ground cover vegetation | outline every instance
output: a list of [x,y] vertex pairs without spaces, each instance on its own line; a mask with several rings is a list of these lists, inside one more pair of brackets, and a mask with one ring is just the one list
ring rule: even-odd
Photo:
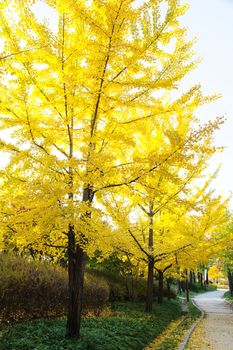
[[[181,81],[197,64],[191,42],[187,38],[186,29],[180,25],[179,20],[188,7],[177,0],[154,0],[139,2],[128,0],[59,1],[6,0],[0,4],[0,33],[2,45],[0,55],[1,74],[0,87],[1,97],[0,110],[1,116],[0,127],[9,136],[0,138],[1,151],[9,155],[9,162],[1,172],[0,213],[0,238],[2,250],[9,250],[65,266],[68,272],[66,336],[80,338],[82,306],[85,299],[84,281],[87,263],[93,258],[99,263],[115,254],[121,264],[128,264],[127,273],[133,284],[142,276],[146,278],[144,290],[145,309],[149,313],[153,311],[154,291],[154,276],[158,278],[158,303],[163,304],[162,292],[165,279],[169,290],[172,279],[180,278],[187,281],[187,277],[199,264],[206,265],[209,257],[225,247],[229,236],[225,226],[230,217],[227,213],[227,201],[211,191],[211,181],[216,174],[208,174],[207,168],[210,157],[219,150],[213,143],[214,133],[223,122],[223,118],[214,118],[203,124],[197,119],[196,110],[204,104],[213,101],[217,96],[204,96],[200,86],[192,86],[187,92],[181,89]],[[53,21],[42,20],[36,12],[37,5],[52,15]],[[56,269],[53,276],[59,284],[60,274]],[[30,271],[31,278],[39,272]],[[91,277],[89,282],[95,284]]]
[[[157,338],[151,344],[159,349],[175,349],[178,345],[187,330],[200,314],[193,305],[189,302],[189,313],[182,317],[179,302],[171,303],[166,301],[161,308],[158,303],[153,310],[152,318],[143,312],[143,301],[146,295],[146,281],[142,276],[140,282],[134,279],[135,289],[134,298],[127,287],[128,283],[132,283],[132,276],[128,279],[118,273],[108,270],[93,269],[93,262],[92,269],[88,268],[84,288],[84,306],[83,311],[84,321],[82,329],[82,342],[76,347],[99,349],[100,345],[113,348],[117,346],[123,350],[126,343],[129,350],[136,348],[141,349],[155,337]],[[61,342],[61,338],[58,334],[64,326],[64,318],[66,313],[67,293],[67,274],[65,269],[44,261],[30,261],[25,257],[5,253],[0,255],[1,267],[0,290],[0,316],[3,333],[5,333],[5,328],[26,320],[43,318],[44,320],[22,323],[15,327],[6,334],[1,342],[3,349],[33,349],[39,347],[45,348],[53,346],[60,349],[67,349],[76,343],[65,340]],[[145,325],[146,331],[142,337],[138,332],[138,328],[142,319],[157,323],[149,330],[149,324]],[[170,299],[176,297],[173,290],[164,289],[164,294]],[[158,289],[154,287],[154,298],[158,296]],[[131,327],[136,328],[136,332],[132,334]],[[101,265],[111,265],[112,261]],[[201,284],[198,289],[203,291]],[[126,335],[129,330],[131,335]],[[46,322],[45,318],[51,320]],[[50,330],[45,332],[49,326]],[[123,337],[120,341],[118,337]],[[110,340],[111,336],[115,339]],[[58,319],[57,323],[54,319]]]
[[230,291],[229,291],[225,293],[224,296],[232,305],[233,303],[233,299],[232,295]]
[[46,349],[52,350],[55,349],[59,350],[74,349],[107,349],[111,350],[116,349],[122,350],[135,349],[141,350],[155,337],[159,335],[166,326],[173,320],[180,316],[180,307],[178,301],[171,301],[161,305],[156,305],[151,314],[145,314],[143,304],[137,303],[116,303],[113,311],[109,315],[98,317],[84,317],[82,324],[82,336],[79,342],[75,340],[64,337],[65,320],[39,320],[29,321],[11,328],[9,332],[5,335],[0,344],[0,350],[11,350],[15,349],[19,350]]
[[145,350],[173,350],[178,349],[180,344],[184,338],[185,334],[190,328],[193,323],[201,316],[201,312],[195,306],[192,302],[187,302],[187,313],[178,319],[170,323],[168,327],[146,347]]

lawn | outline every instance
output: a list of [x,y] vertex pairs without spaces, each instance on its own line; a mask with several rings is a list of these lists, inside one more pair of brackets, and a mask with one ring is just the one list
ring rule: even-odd
[[105,317],[91,317],[83,319],[81,333],[82,335],[80,340],[71,339],[65,338],[65,320],[39,320],[29,321],[12,327],[4,336],[1,341],[0,350],[76,350],[80,349],[85,350],[141,350],[155,337],[161,333],[171,321],[177,319],[180,315],[180,306],[178,300],[172,300],[160,305],[155,305],[152,314],[146,314],[143,309],[144,305],[140,304],[124,303],[115,304],[114,308],[109,316]]
[[232,305],[233,303],[233,297],[230,292],[231,291],[228,291],[224,293],[224,298],[228,300],[227,301],[231,303]]

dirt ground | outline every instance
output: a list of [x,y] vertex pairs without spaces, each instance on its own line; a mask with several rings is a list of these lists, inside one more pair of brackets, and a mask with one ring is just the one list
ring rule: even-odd
[[201,295],[195,297],[194,299],[196,303],[201,309],[205,311],[205,317],[199,324],[193,333],[188,344],[186,348],[190,350],[233,350],[233,310],[231,306],[222,298],[226,290],[216,290],[218,291],[211,292]]

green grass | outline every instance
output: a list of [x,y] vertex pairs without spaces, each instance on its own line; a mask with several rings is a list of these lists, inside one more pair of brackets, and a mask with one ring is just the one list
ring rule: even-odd
[[230,291],[224,293],[224,298],[228,300],[229,302],[233,304],[233,296],[231,296]]
[[[195,285],[195,287],[194,285],[195,291],[189,291],[189,296],[191,297],[196,295],[205,293],[217,290],[217,286],[214,284],[209,284],[209,285],[204,288],[206,289],[202,289],[199,285]],[[187,293],[183,292],[178,296],[186,297],[186,294]]]
[[204,293],[217,290],[217,286],[218,287],[216,284],[209,284],[205,286],[203,290],[202,288],[197,288],[195,292],[190,292],[195,294]]
[[161,333],[170,322],[180,316],[180,306],[178,301],[171,300],[160,306],[156,304],[152,314],[148,314],[144,313],[142,304],[120,303],[116,304],[112,314],[107,317],[89,318],[83,319],[81,332],[82,336],[80,340],[69,339],[64,337],[65,329],[65,320],[39,320],[27,322],[14,326],[6,333],[1,341],[0,350],[76,350],[80,349],[85,350],[141,350],[154,338]]
[[188,302],[188,315],[184,317],[165,338],[157,348],[156,346],[156,350],[172,350],[177,349],[177,348],[183,339],[184,336],[189,329],[196,320],[197,318],[201,316],[201,314],[200,310],[195,307],[192,302]]
[[201,316],[201,312],[192,302],[188,302],[188,307],[189,317],[193,320],[194,320]]

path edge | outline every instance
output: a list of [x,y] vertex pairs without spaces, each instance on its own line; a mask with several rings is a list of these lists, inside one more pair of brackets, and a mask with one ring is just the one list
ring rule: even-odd
[[198,306],[193,298],[191,298],[191,301],[196,308],[200,310],[201,314],[201,316],[195,321],[187,332],[182,343],[180,345],[178,349],[179,350],[184,350],[193,332],[201,320],[204,318],[205,314],[204,310],[202,309]]

